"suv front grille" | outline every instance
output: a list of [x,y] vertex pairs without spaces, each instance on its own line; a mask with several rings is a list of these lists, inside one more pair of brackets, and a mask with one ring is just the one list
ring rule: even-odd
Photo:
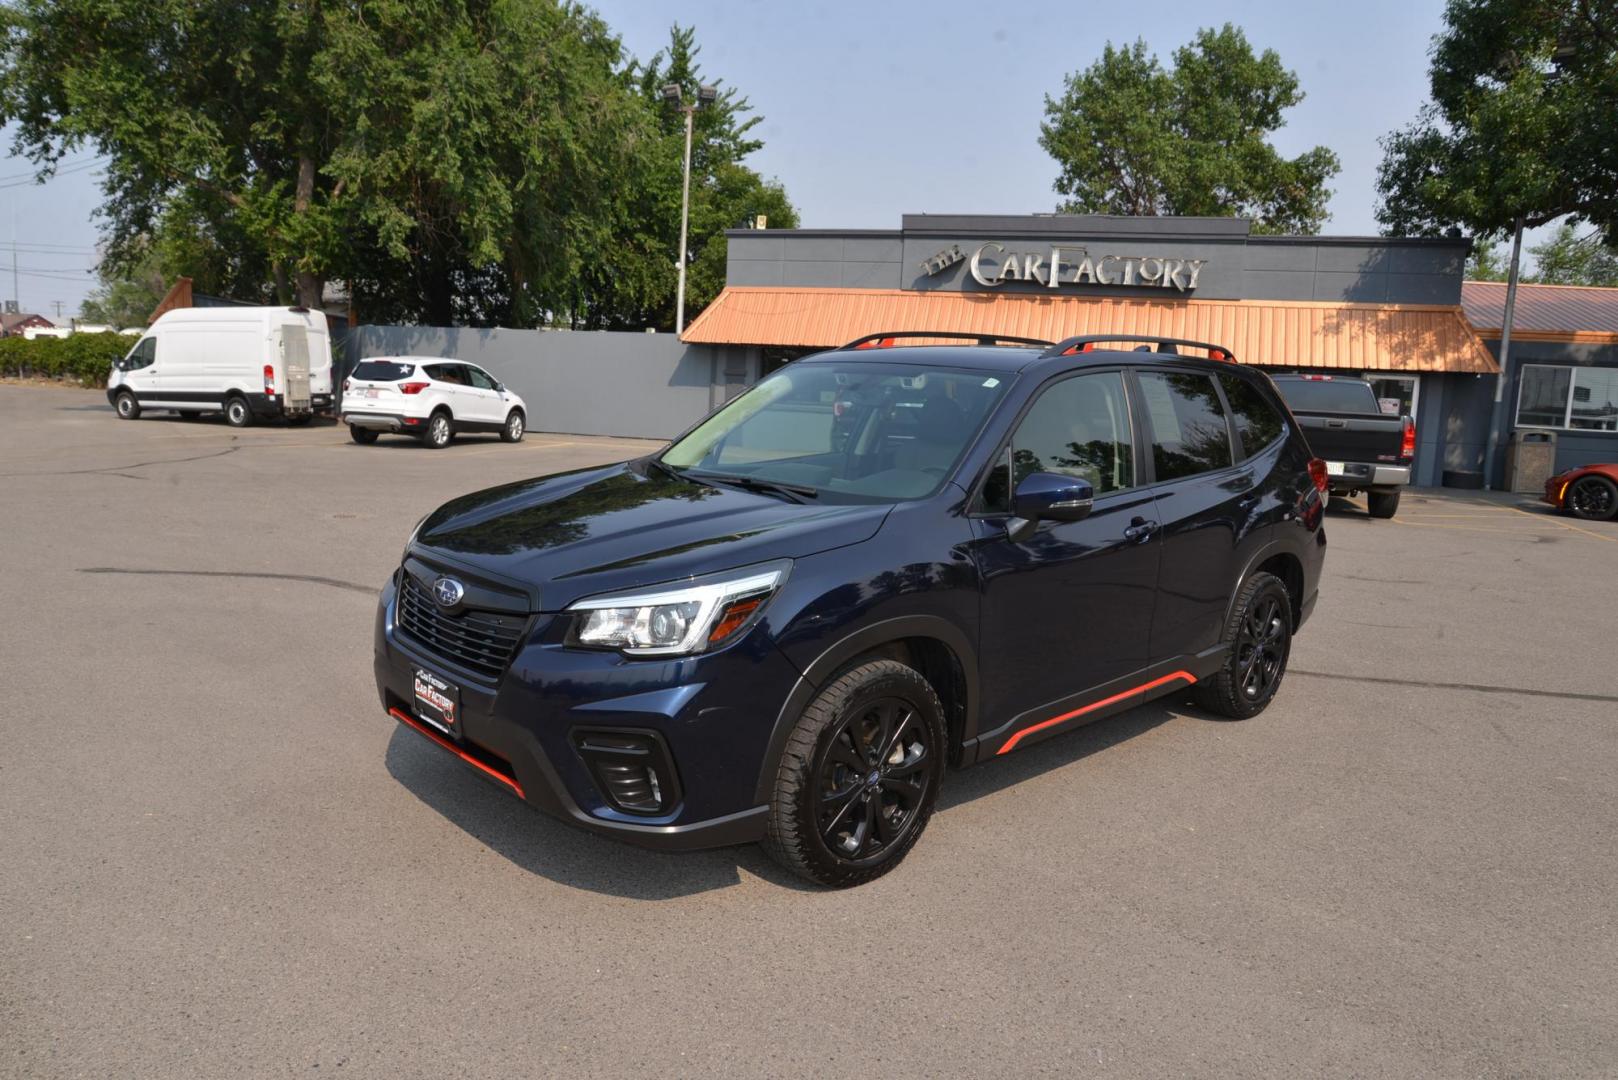
[[528,619],[524,616],[472,610],[451,614],[439,607],[419,582],[410,573],[402,573],[398,604],[397,628],[427,652],[493,681],[498,679],[512,659],[521,642]]

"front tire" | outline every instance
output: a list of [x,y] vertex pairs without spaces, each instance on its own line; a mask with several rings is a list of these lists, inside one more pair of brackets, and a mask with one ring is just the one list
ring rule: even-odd
[[1593,475],[1580,478],[1568,491],[1565,504],[1573,515],[1583,520],[1596,521],[1613,520],[1618,514],[1618,484],[1602,476]]
[[525,431],[525,420],[523,414],[520,410],[514,409],[509,414],[501,433],[502,440],[509,443],[520,443]]
[[927,680],[912,668],[892,660],[875,660],[846,671],[810,701],[790,733],[778,768],[763,847],[780,865],[821,886],[847,887],[870,881],[894,868],[917,841],[933,811],[946,757],[946,727],[941,704]]
[[442,449],[448,446],[453,436],[453,432],[450,416],[446,413],[440,412],[434,414],[429,420],[422,436],[423,445],[431,449]]
[[1195,686],[1194,695],[1202,709],[1230,719],[1247,719],[1264,711],[1281,685],[1289,656],[1292,630],[1290,596],[1280,579],[1262,571],[1251,576],[1242,586],[1221,640],[1228,645],[1227,660],[1216,674]]
[[253,421],[253,416],[246,400],[240,396],[230,398],[224,405],[224,415],[227,423],[232,427],[241,428],[250,427]]
[[350,424],[349,429],[352,441],[361,445],[369,445],[377,442],[379,435],[377,430]]
[[137,400],[132,393],[126,391],[118,394],[115,401],[115,407],[117,414],[121,419],[130,420],[136,420],[140,418],[142,410]]
[[1369,491],[1367,496],[1369,517],[1379,519],[1390,519],[1394,517],[1399,505],[1402,489],[1396,489],[1390,492]]

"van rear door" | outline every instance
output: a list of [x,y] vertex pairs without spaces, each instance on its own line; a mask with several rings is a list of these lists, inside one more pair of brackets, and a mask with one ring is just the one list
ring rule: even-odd
[[310,360],[307,327],[288,323],[280,326],[280,355],[284,388],[284,409],[294,412],[303,412],[311,409],[310,381]]

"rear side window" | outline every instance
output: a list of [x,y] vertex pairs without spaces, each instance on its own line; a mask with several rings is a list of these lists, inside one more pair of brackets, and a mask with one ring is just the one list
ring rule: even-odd
[[1311,412],[1331,412],[1361,414],[1380,414],[1380,409],[1375,393],[1367,383],[1355,380],[1288,378],[1274,380],[1283,398],[1293,410]]
[[424,370],[431,378],[438,382],[459,385],[467,385],[468,381],[460,364],[438,364],[426,366]]
[[1233,416],[1240,447],[1245,456],[1252,456],[1280,438],[1286,428],[1282,417],[1257,388],[1245,379],[1229,375],[1221,375],[1220,381]]
[[352,373],[353,378],[370,381],[391,382],[406,378],[414,372],[414,364],[375,360],[365,360],[357,364]]
[[1148,371],[1138,375],[1151,432],[1153,457],[1157,481],[1171,480],[1227,467],[1234,463],[1226,419],[1212,377],[1200,374]]
[[1121,373],[1100,372],[1065,379],[1047,388],[1029,409],[1012,437],[1010,465],[1000,463],[987,480],[984,491],[985,509],[992,512],[1009,510],[1010,493],[1021,480],[1038,471],[1082,478],[1091,484],[1097,497],[1136,484],[1129,410]]

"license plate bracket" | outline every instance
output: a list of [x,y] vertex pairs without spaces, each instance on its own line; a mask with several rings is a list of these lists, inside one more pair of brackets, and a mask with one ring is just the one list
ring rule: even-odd
[[416,714],[418,718],[441,731],[458,738],[460,734],[459,715],[461,693],[458,685],[432,671],[419,666],[414,666],[413,689]]

